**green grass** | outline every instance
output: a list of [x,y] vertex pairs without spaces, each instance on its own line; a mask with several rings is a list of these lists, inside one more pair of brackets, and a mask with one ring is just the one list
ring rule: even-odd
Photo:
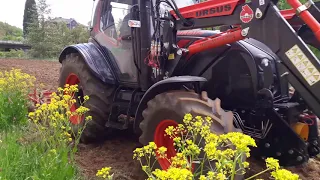
[[27,110],[27,101],[25,97],[19,91],[13,92],[0,91],[0,130],[6,130],[10,129],[13,125],[25,125],[27,121],[27,116],[26,118]]
[[69,162],[69,149],[63,148],[58,149],[54,152],[44,149],[35,142],[28,143],[28,137],[24,137],[26,132],[24,129],[18,128],[14,128],[6,133],[0,133],[0,138],[1,142],[0,147],[0,179],[15,180],[23,180],[27,179],[42,180],[44,179],[49,180],[67,180],[80,179],[76,166],[71,162]]

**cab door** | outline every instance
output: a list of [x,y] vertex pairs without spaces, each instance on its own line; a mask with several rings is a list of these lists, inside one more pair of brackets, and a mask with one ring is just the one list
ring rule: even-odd
[[128,25],[128,21],[130,20],[130,11],[136,0],[100,0],[97,5],[95,14],[93,31],[91,34],[94,39],[101,45],[106,52],[110,58],[113,64],[113,68],[120,81],[120,83],[125,84],[127,83],[132,84],[137,84],[137,69],[134,64],[132,46],[131,33],[131,29]]

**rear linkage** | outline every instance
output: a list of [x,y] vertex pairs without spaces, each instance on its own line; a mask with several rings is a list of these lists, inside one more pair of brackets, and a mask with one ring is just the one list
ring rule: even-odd
[[[320,25],[316,19],[309,13],[308,9],[312,4],[303,5],[297,0],[288,0],[288,2],[296,11],[301,19],[293,18],[292,11],[283,16],[276,6],[277,0],[254,0],[250,3],[245,3],[241,0],[216,0],[214,1],[209,1],[179,9],[180,15],[184,18],[178,18],[177,11],[173,11],[164,18],[164,29],[163,27],[164,43],[170,44],[165,46],[166,57],[171,57],[174,53],[174,60],[166,61],[171,65],[166,65],[167,76],[171,76],[176,66],[184,55],[190,56],[199,52],[248,38],[253,38],[263,43],[270,48],[270,55],[276,59],[276,66],[277,72],[280,78],[281,92],[282,97],[287,97],[288,100],[276,101],[271,90],[275,81],[273,77],[270,60],[266,59],[261,59],[261,65],[264,70],[264,88],[258,92],[259,103],[257,103],[255,111],[259,118],[254,121],[266,121],[267,123],[263,125],[261,133],[254,127],[245,127],[237,114],[235,120],[235,125],[246,133],[255,137],[260,137],[256,139],[259,149],[253,149],[253,154],[262,157],[275,157],[280,160],[282,165],[291,166],[300,164],[307,161],[310,156],[316,156],[320,151],[316,116],[320,118],[320,72],[319,74],[320,66],[319,61],[285,18],[289,19],[298,23],[305,23],[311,29],[319,41],[320,39]],[[232,27],[226,31],[211,37],[205,38],[191,45],[186,49],[180,48],[172,42],[176,42],[177,31],[208,27],[222,26],[223,24]],[[300,121],[304,122],[305,118],[311,121],[308,127],[307,134],[298,134],[290,124],[297,123]],[[288,83],[294,87],[295,92],[292,98],[288,97]],[[308,112],[317,116],[301,115],[301,111]],[[297,112],[303,120],[296,118]],[[312,11],[316,14],[320,11]]]

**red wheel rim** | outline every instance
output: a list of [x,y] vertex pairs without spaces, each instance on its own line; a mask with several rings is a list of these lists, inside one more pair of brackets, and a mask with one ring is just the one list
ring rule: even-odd
[[166,159],[170,159],[169,160],[176,155],[176,151],[174,147],[173,141],[167,134],[166,136],[165,130],[170,126],[178,127],[178,123],[176,121],[172,120],[162,120],[164,121],[160,122],[156,128],[154,136],[154,141],[158,148],[163,146],[167,148],[167,154],[166,152],[167,158],[159,158],[161,157],[157,154],[158,161],[160,165],[163,170],[167,170],[170,166],[170,162]]
[[[73,73],[69,74],[66,80],[66,84],[73,85],[79,84],[80,82],[80,81],[77,75]],[[70,117],[70,122],[75,125],[80,124],[81,121],[78,121],[81,119],[82,121],[83,117],[80,117],[76,115]],[[70,111],[73,112],[75,112],[77,108],[78,108],[76,103],[75,103],[70,107]]]

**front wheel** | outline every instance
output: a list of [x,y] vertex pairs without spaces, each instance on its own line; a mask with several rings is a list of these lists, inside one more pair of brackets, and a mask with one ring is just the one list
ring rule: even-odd
[[[172,139],[165,135],[165,129],[170,126],[176,126],[179,124],[183,124],[183,119],[186,113],[190,113],[194,116],[201,116],[204,118],[208,116],[212,118],[213,122],[210,128],[211,133],[219,135],[231,132],[240,131],[233,126],[233,115],[231,112],[227,113],[222,109],[220,107],[219,101],[211,101],[212,103],[208,103],[208,98],[205,96],[200,97],[199,95],[193,92],[179,91],[174,91],[170,92],[166,92],[158,95],[147,103],[148,107],[143,112],[143,120],[140,125],[142,132],[139,140],[142,145],[146,145],[150,142],[155,142],[158,148],[159,147],[163,146],[167,148],[167,160],[176,155],[176,152]],[[166,170],[170,167],[170,163],[164,158],[159,158],[155,164],[154,169],[162,169]],[[223,113],[225,117],[219,117],[213,114],[213,108]]]

